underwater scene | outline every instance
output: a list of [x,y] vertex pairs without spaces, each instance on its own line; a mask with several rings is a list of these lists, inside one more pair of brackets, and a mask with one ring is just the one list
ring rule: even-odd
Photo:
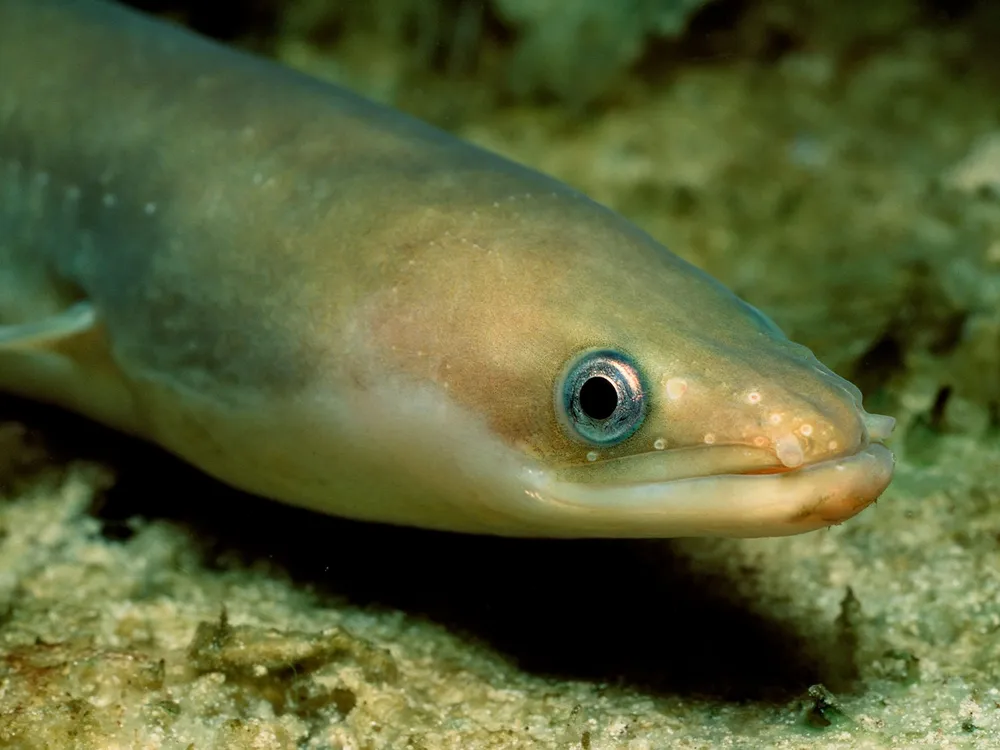
[[1000,748],[1000,45],[1000,4],[986,0],[268,0],[211,4],[182,0],[0,0],[0,749],[593,750]]

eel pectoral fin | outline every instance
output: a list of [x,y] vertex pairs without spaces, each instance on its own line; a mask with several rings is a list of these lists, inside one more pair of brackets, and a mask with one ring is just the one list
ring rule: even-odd
[[13,350],[43,347],[91,331],[97,323],[97,313],[92,303],[84,300],[72,305],[63,311],[40,320],[8,325],[0,325],[0,350]]
[[130,384],[113,357],[103,317],[91,301],[84,299],[69,303],[62,309],[47,315],[43,312],[30,319],[0,325],[0,391],[72,410],[126,432],[139,435],[149,434]]

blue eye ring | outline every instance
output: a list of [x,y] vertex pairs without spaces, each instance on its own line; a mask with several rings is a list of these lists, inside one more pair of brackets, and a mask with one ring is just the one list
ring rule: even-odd
[[555,409],[560,422],[569,435],[575,439],[594,446],[607,447],[622,443],[637,431],[644,421],[647,410],[647,390],[640,368],[629,355],[611,349],[591,349],[578,354],[569,361],[555,387]]

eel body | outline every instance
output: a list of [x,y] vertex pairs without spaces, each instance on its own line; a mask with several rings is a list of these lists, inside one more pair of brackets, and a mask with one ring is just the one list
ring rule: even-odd
[[893,456],[881,443],[893,420],[864,412],[859,391],[787,338],[766,317],[624,219],[560,182],[466,143],[433,127],[333,86],[110,3],[93,0],[0,0],[0,390],[63,406],[162,446],[235,487],[345,517],[466,532],[546,536],[784,535],[842,522],[875,500],[892,479]]

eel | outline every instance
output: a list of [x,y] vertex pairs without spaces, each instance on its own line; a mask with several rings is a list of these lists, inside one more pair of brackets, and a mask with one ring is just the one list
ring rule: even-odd
[[241,490],[342,517],[459,532],[540,537],[764,536],[794,534],[840,523],[876,500],[891,481],[895,458],[882,442],[892,432],[893,418],[865,412],[858,389],[828,369],[760,312],[618,214],[554,179],[338,87],[103,0],[0,0],[0,390],[63,407],[156,444]]

